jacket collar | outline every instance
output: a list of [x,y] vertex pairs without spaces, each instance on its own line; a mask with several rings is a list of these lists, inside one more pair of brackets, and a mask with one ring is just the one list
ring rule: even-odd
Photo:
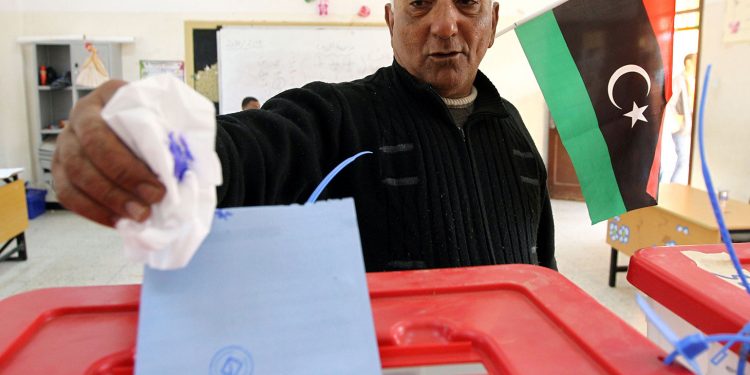
[[[488,113],[497,115],[501,117],[508,117],[508,112],[497,90],[490,80],[480,71],[478,71],[473,85],[477,88],[478,95],[474,105],[474,113]],[[443,107],[446,106],[434,88],[427,83],[420,81],[394,60],[392,66],[398,80],[411,92],[420,98],[427,98],[426,101],[433,105],[438,104]]]

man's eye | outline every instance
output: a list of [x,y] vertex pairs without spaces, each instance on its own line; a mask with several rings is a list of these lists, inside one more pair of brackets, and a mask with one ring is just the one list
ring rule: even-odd
[[456,0],[456,4],[462,7],[478,7],[480,4],[480,2],[476,0]]
[[429,6],[428,1],[422,0],[414,0],[409,3],[410,7],[417,9],[423,9]]

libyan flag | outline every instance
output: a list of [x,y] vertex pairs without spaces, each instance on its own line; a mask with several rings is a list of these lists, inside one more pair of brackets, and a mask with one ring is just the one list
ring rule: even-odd
[[670,73],[675,0],[570,0],[517,27],[516,33],[542,91],[563,143],[571,158],[588,206],[590,218],[595,223],[628,211],[656,204],[660,158],[660,140],[662,117],[671,86]]

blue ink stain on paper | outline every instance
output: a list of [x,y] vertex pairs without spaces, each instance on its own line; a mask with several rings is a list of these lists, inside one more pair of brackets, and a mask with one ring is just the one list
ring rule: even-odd
[[185,173],[190,169],[190,165],[194,158],[183,135],[179,135],[178,139],[175,139],[175,135],[174,132],[169,132],[169,149],[172,154],[175,163],[174,168],[174,174],[178,181],[182,182]]
[[215,214],[216,218],[227,221],[232,215],[233,214],[229,211],[221,209],[216,209]]
[[211,361],[209,375],[252,375],[254,366],[251,354],[243,348],[234,344],[233,346],[228,346],[216,352]]

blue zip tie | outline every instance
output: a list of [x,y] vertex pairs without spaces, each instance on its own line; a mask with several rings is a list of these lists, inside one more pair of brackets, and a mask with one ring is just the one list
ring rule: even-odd
[[[636,297],[639,305],[648,319],[656,326],[658,331],[676,348],[662,361],[667,365],[673,363],[677,356],[682,355],[693,371],[700,375],[702,374],[700,367],[694,359],[709,348],[709,344],[715,342],[727,342],[727,348],[738,342],[743,342],[743,348],[750,348],[750,337],[742,334],[730,335],[714,335],[706,336],[701,333],[692,334],[678,340],[676,335],[647,303],[639,293]],[[738,374],[744,374],[744,366],[746,359],[746,353],[741,353]],[[712,360],[715,366],[722,361],[723,357],[715,362]],[[744,330],[750,327],[750,323]]]
[[316,188],[307,200],[306,204],[313,203],[317,200],[319,196],[324,190],[334,177],[342,170],[351,163],[361,156],[367,154],[372,154],[372,151],[363,151],[345,160],[335,167],[321,182]]
[[655,325],[658,330],[671,344],[675,345],[680,340],[677,336],[669,327],[648,304],[645,300],[640,294],[636,294],[636,299],[638,304],[649,320]]
[[732,243],[730,235],[725,223],[723,215],[719,206],[714,187],[710,174],[705,154],[704,135],[704,115],[708,86],[712,65],[709,64],[706,71],[702,91],[698,117],[699,127],[699,136],[698,134],[702,170],[706,186],[713,211],[719,226],[722,240],[726,247],[733,264],[743,285],[750,295],[750,287],[744,273]]
[[[733,339],[728,341],[719,352],[718,352],[711,358],[711,362],[715,365],[717,365],[724,360],[727,355],[728,350],[738,341]],[[743,327],[743,329],[737,334],[740,335],[746,336],[750,335],[750,323],[749,323]]]
[[675,348],[662,362],[667,365],[671,365],[678,356],[682,355],[694,372],[700,375],[702,374],[700,367],[693,359],[708,349],[710,343],[719,342],[727,342],[724,346],[711,360],[712,364],[717,365],[725,359],[728,350],[736,343],[742,343],[737,367],[738,369],[738,374],[744,374],[744,371],[750,349],[750,322],[737,334],[719,334],[706,336],[701,333],[691,334],[679,340],[677,336],[649,305],[641,295],[637,293],[636,298],[637,302],[649,321],[654,325],[664,338],[666,338]]
[[750,354],[750,343],[744,342],[740,351],[738,366],[738,370],[737,373],[743,375],[745,374],[745,371],[746,363],[748,359],[748,354]]
[[[737,342],[742,343],[738,357],[737,372],[738,375],[744,375],[748,355],[748,351],[750,351],[750,336],[745,332],[750,325],[746,325],[740,333],[735,335],[711,335],[706,338],[706,342],[710,343],[713,342],[719,342],[726,341],[727,343],[711,360],[711,364],[718,365],[726,356],[726,351]],[[720,357],[721,358],[715,361],[716,357]]]
[[703,345],[700,345],[700,338],[701,334],[693,335],[689,336],[681,341],[677,336],[649,305],[641,295],[637,293],[636,298],[637,302],[649,321],[655,325],[657,329],[675,348],[662,362],[666,365],[670,365],[676,359],[677,355],[682,355],[696,374],[702,375],[700,367],[693,358],[702,352]]

